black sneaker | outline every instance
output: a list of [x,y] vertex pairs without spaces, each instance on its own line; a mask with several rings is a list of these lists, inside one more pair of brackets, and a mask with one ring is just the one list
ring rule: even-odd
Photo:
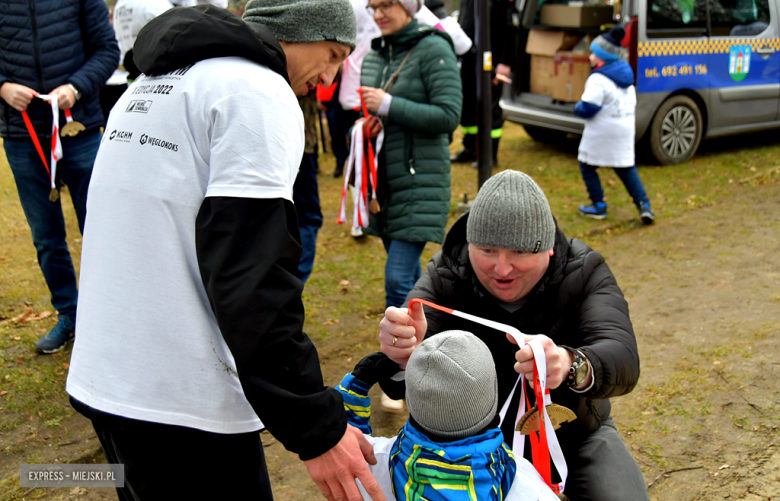
[[344,166],[342,163],[341,165],[337,165],[333,173],[333,177],[336,178],[338,178],[342,176],[343,174]]
[[472,162],[476,160],[476,155],[475,151],[466,148],[462,148],[455,154],[450,157],[450,161],[454,163],[467,163]]
[[647,225],[653,224],[655,218],[654,213],[651,209],[649,202],[642,202],[639,206],[640,217],[643,223]]
[[75,334],[75,321],[69,317],[60,316],[58,322],[52,330],[38,341],[35,347],[36,352],[42,354],[51,354],[61,351],[69,342],[73,341]]

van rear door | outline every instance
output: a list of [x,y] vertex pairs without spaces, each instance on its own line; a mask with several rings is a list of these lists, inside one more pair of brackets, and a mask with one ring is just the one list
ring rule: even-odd
[[721,128],[732,129],[736,126],[769,122],[777,119],[780,96],[780,54],[777,7],[775,0],[710,0],[710,54],[709,73],[711,90],[711,133],[717,135]]

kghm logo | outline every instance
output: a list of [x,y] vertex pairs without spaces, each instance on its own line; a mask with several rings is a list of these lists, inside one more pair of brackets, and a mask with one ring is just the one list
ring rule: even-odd
[[149,109],[152,104],[152,100],[132,100],[124,112],[148,113]]
[[109,136],[109,140],[115,140],[125,142],[129,142],[132,138],[133,132],[113,130]]
[[160,147],[171,151],[178,152],[178,145],[173,143],[168,142],[157,138],[151,137],[143,133],[139,140],[142,145],[148,144],[154,146]]

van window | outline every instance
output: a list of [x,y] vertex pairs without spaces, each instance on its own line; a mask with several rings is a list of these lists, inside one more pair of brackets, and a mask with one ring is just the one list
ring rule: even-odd
[[706,0],[647,0],[647,33],[650,38],[669,37],[698,37],[706,35],[707,26],[706,17]]
[[755,36],[766,30],[770,21],[770,17],[768,0],[710,0],[710,8],[712,36]]

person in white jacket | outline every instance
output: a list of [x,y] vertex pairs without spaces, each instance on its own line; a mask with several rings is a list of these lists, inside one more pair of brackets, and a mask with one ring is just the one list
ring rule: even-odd
[[598,167],[613,167],[632,198],[645,224],[652,224],[655,218],[647,195],[635,165],[635,126],[636,94],[633,71],[627,62],[621,59],[621,41],[625,34],[624,28],[618,24],[607,33],[598,36],[591,44],[590,61],[594,68],[586,83],[582,98],[575,106],[575,114],[585,119],[585,126],[579,147],[578,158],[581,172],[592,204],[579,207],[579,215],[601,220],[607,217],[607,207],[599,177],[596,171]]
[[[558,497],[545,483],[540,475],[527,460],[515,456],[504,441],[497,412],[498,394],[495,366],[490,352],[486,345],[471,333],[455,330],[441,333],[422,342],[409,359],[403,374],[406,381],[406,398],[410,413],[410,419],[394,438],[373,437],[369,422],[371,411],[368,393],[373,384],[398,375],[398,365],[380,352],[364,357],[337,388],[342,395],[349,423],[361,430],[372,445],[377,464],[369,467],[388,500],[407,501],[419,499],[434,501],[478,500],[483,501],[558,501]],[[366,501],[371,499],[361,486],[361,493]]]

